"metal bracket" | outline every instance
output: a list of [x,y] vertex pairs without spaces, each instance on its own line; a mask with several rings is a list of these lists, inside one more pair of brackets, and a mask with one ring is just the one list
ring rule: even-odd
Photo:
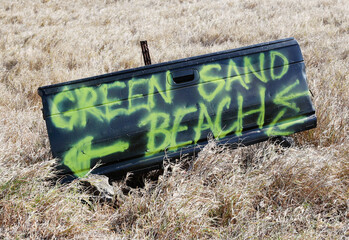
[[142,50],[142,52],[145,66],[146,65],[151,65],[151,60],[148,47],[147,42],[148,41],[140,41],[141,46]]

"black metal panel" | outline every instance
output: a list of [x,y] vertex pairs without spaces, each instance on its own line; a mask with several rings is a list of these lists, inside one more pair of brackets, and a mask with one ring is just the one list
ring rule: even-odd
[[54,157],[61,159],[61,169],[78,177],[84,176],[97,162],[103,163],[102,167],[96,168],[93,172],[108,174],[150,168],[161,164],[165,149],[170,157],[178,157],[180,153],[197,151],[199,146],[206,143],[207,136],[211,133],[222,142],[250,144],[264,140],[271,136],[287,135],[308,129],[316,126],[316,115],[309,96],[303,59],[298,43],[292,38],[272,42],[164,63],[147,66],[39,88],[39,93],[43,101],[43,112]]

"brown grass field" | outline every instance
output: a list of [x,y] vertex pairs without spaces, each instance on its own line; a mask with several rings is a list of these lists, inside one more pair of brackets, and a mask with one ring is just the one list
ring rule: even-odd
[[[78,0],[74,1],[38,0],[0,0],[0,239],[187,239],[349,239],[349,2],[345,0],[250,0],[246,1],[210,0],[145,0],[141,1],[123,0]],[[234,150],[218,145],[212,140],[194,160],[187,159],[192,168],[182,168],[180,164],[170,164],[172,171],[166,169],[157,182],[146,178],[144,188],[131,188],[125,195],[126,181],[113,182],[115,202],[111,203],[94,202],[89,193],[83,190],[77,182],[64,186],[51,183],[53,159],[41,110],[41,100],[37,93],[37,87],[142,66],[143,62],[139,41],[147,39],[153,63],[162,62],[294,36],[300,44],[305,60],[309,87],[314,95],[313,100],[318,115],[318,128],[294,135],[296,146],[285,149],[267,142]]]

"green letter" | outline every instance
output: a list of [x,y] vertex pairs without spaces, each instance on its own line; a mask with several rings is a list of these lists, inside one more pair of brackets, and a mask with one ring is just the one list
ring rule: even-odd
[[[201,132],[210,128],[213,133],[215,132],[214,126],[210,117],[208,113],[207,109],[205,105],[201,103],[199,103],[200,107],[200,112],[198,122],[197,128],[196,126],[195,131],[195,143],[197,143],[201,136]],[[207,122],[207,124],[204,124],[204,118],[206,118]]]
[[[133,79],[128,82],[129,86],[128,103],[129,101],[129,112],[130,114],[138,110],[143,108],[149,111],[149,107],[148,104],[140,104],[135,106],[134,107],[132,103],[134,99],[140,98],[143,97],[143,94],[134,94],[134,89],[137,85],[147,85],[149,80],[150,79]],[[146,89],[145,86],[141,88],[143,88],[144,89]]]
[[[232,83],[235,81],[239,81],[239,82],[244,88],[248,90],[249,88],[245,82],[240,74],[238,69],[234,61],[232,60],[229,61],[227,76],[227,80],[226,89],[228,92],[231,88]],[[237,75],[232,77],[233,74],[232,73],[233,69]]]
[[[171,133],[165,128],[168,128],[170,119],[168,114],[159,112],[161,113],[152,113],[147,117],[140,122],[138,126],[141,127],[146,125],[150,122],[150,129],[147,135],[148,135],[148,145],[147,143],[148,153],[145,155],[151,155],[159,152],[164,149],[169,145],[170,141]],[[159,141],[159,135],[162,135],[162,142],[159,144],[155,143]],[[164,119],[163,120],[160,124],[160,118]]]
[[192,141],[183,142],[179,143],[176,142],[176,139],[178,132],[184,131],[188,129],[188,127],[186,126],[180,125],[180,123],[185,115],[189,114],[190,113],[198,111],[196,107],[191,107],[189,108],[182,108],[178,109],[175,113],[175,119],[173,125],[171,139],[171,150],[174,150],[178,148],[179,147],[192,143]]
[[115,95],[115,91],[113,96],[108,96],[111,89],[116,88],[125,88],[126,86],[125,82],[120,81],[116,81],[111,84],[105,84],[101,85],[100,90],[100,92],[103,97],[104,111],[105,109],[103,118],[107,120],[109,122],[117,116],[124,115],[128,115],[128,111],[126,109],[118,107],[116,107],[122,103],[121,99],[120,101],[120,96]]
[[225,97],[219,104],[217,107],[217,113],[215,121],[215,137],[223,138],[224,137],[229,133],[233,131],[233,130],[237,128],[237,121],[232,124],[231,127],[225,130],[222,129],[221,123],[224,106],[226,106],[227,110],[229,107],[231,102],[231,98],[229,97]]
[[[279,52],[275,51],[271,51],[270,54],[271,60],[270,69],[270,73],[273,80],[279,79],[287,73],[289,66],[289,62],[286,56],[285,56]],[[281,72],[279,75],[275,75],[274,71],[274,67],[275,61],[276,56],[280,57],[283,61],[284,62],[282,71]]]
[[158,91],[158,92],[166,103],[171,104],[172,102],[172,98],[171,93],[172,93],[170,84],[167,83],[166,78],[164,79],[163,80],[166,86],[166,90],[163,90],[160,85],[158,80],[158,76],[154,75],[150,78],[149,85],[149,87],[148,104],[150,108],[153,108],[155,106],[154,97],[155,87]]
[[[238,94],[238,116],[237,120],[234,124],[235,128],[237,129],[235,133],[237,136],[241,135],[243,128],[243,118],[249,115],[259,113],[259,115],[257,120],[257,124],[261,130],[262,127],[263,129],[265,114],[265,91],[266,91],[265,87],[260,87],[260,92],[259,90],[260,96],[260,101],[261,103],[259,108],[257,109],[251,110],[247,112],[243,113],[242,108],[243,110],[243,96],[240,94]],[[236,123],[237,125],[236,127],[235,125]]]
[[[209,64],[211,65],[207,65],[203,66],[199,73],[202,80],[198,87],[198,90],[200,94],[205,100],[209,102],[213,100],[216,96],[223,88],[225,84],[225,81],[223,81],[224,76],[213,76],[215,77],[210,76],[210,71],[213,69],[221,70],[221,66],[218,64]],[[220,78],[223,80],[219,80],[213,83],[217,84],[216,85],[216,88],[212,91],[209,94],[204,87],[204,83],[215,80]]]
[[259,57],[260,67],[260,74],[258,74],[251,63],[251,59],[249,57],[245,56],[244,58],[245,76],[245,81],[246,83],[250,83],[249,75],[249,70],[260,80],[265,83],[267,83],[268,80],[267,79],[264,72],[264,63],[265,57],[264,53],[260,53]]
[[[71,131],[75,127],[85,127],[87,122],[87,113],[91,114],[98,119],[102,121],[100,112],[94,105],[97,99],[97,94],[92,88],[86,87],[84,88],[76,89],[72,91],[64,91],[57,94],[53,99],[51,106],[51,111],[52,115],[51,119],[54,126],[58,128],[62,128]],[[72,106],[67,109],[60,109],[66,100]]]
[[243,117],[247,116],[252,114],[259,113],[259,116],[257,120],[257,124],[261,130],[262,127],[263,129],[265,114],[265,96],[266,88],[264,87],[260,87],[260,92],[259,90],[260,96],[260,103],[261,103],[259,108],[257,109],[251,110],[245,113],[243,113]]

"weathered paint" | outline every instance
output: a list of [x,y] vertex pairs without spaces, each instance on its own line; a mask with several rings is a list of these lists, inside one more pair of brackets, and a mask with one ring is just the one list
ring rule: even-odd
[[[106,76],[107,81],[102,81],[97,84],[87,84],[83,81],[75,85],[55,86],[60,90],[43,96],[44,111],[53,154],[62,160],[62,165],[78,177],[84,176],[100,159],[102,163],[109,164],[140,157],[143,162],[160,155],[166,150],[174,152],[185,146],[197,144],[205,141],[209,132],[219,139],[243,136],[245,132],[258,128],[264,136],[288,135],[300,130],[299,126],[307,122],[303,128],[309,128],[308,117],[314,114],[305,77],[303,61],[298,44],[292,44],[281,48],[259,51],[244,55],[229,54],[217,60],[198,63],[188,61],[181,67],[194,69],[199,73],[199,78],[183,84],[175,84],[171,78],[171,66],[152,73],[121,78]],[[45,93],[43,87],[41,94]]]

